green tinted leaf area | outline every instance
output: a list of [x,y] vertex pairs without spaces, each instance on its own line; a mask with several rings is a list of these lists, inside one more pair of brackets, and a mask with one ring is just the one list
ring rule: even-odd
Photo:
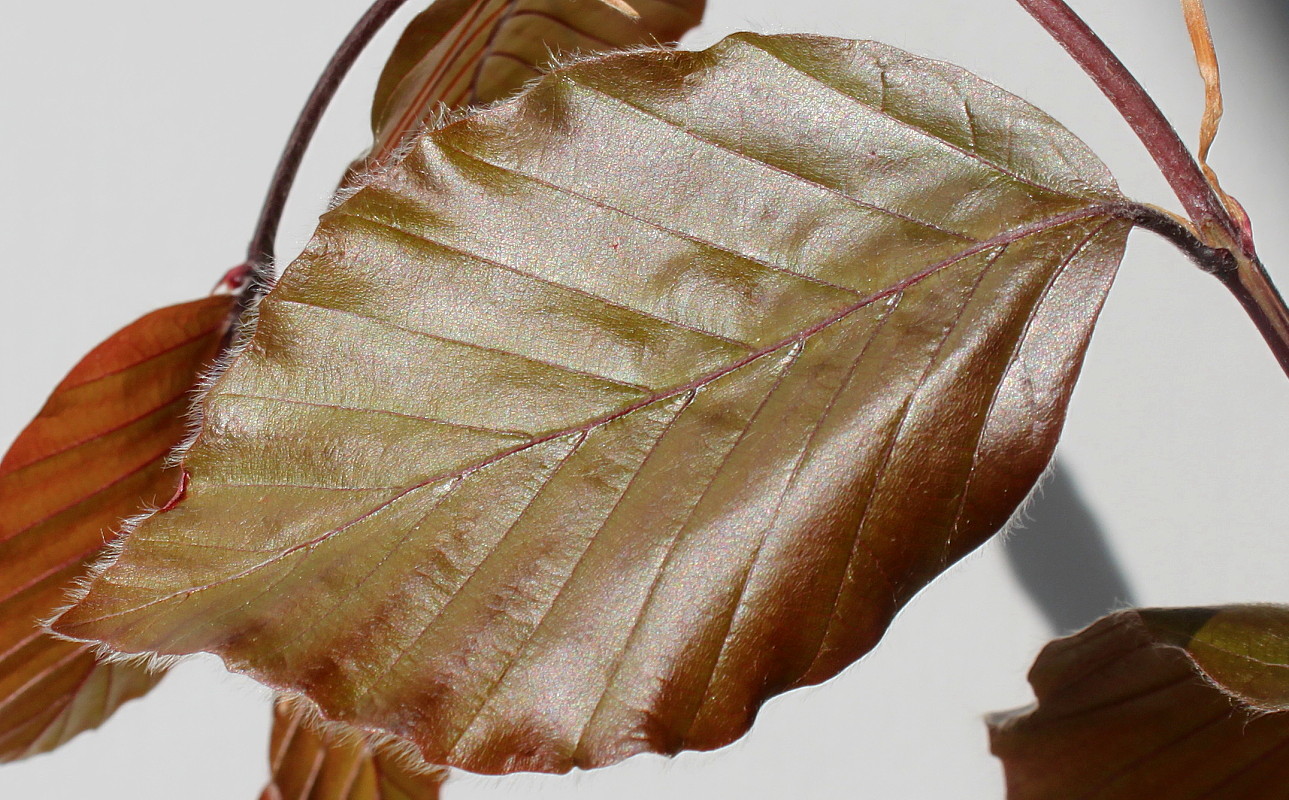
[[313,243],[263,304],[255,338],[205,400],[205,432],[186,460],[193,482],[184,504],[145,523],[58,629],[130,652],[213,652],[274,687],[308,695],[326,716],[411,739],[430,761],[488,773],[606,765],[638,752],[720,747],[743,734],[768,696],[829,678],[873,647],[897,609],[927,582],[1002,526],[1049,460],[1086,341],[1125,244],[1122,200],[1102,166],[1071,135],[1035,109],[958,69],[875,44],[816,38],[738,35],[702,53],[637,52],[579,64],[547,77],[519,99],[422,136],[406,158],[326,216]]
[[1029,673],[1038,706],[990,719],[992,749],[1005,763],[1009,800],[1135,800],[1139,798],[1229,800],[1269,800],[1289,796],[1289,710],[1289,608],[1272,606],[1236,606],[1219,608],[1130,610],[1111,615],[1076,635],[1048,644]]

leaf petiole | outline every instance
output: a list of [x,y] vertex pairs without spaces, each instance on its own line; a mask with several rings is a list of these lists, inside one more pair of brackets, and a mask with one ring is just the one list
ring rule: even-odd
[[1017,0],[1066,50],[1102,90],[1141,139],[1196,226],[1194,233],[1162,211],[1138,205],[1133,221],[1169,239],[1206,271],[1216,276],[1234,294],[1261,333],[1282,368],[1289,376],[1289,309],[1256,255],[1250,228],[1237,205],[1234,215],[1156,103],[1121,61],[1064,0]]

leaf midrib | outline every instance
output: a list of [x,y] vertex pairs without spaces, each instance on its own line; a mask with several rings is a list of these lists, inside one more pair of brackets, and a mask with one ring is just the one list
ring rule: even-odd
[[[1053,216],[1000,234],[967,247],[952,256],[863,299],[792,335],[751,353],[717,370],[712,370],[685,384],[658,392],[580,424],[544,434],[465,466],[431,476],[406,487],[359,516],[318,536],[285,549],[258,563],[233,574],[202,585],[181,590],[130,608],[79,620],[75,626],[88,625],[138,612],[144,609],[241,579],[303,550],[311,549],[380,513],[414,492],[436,484],[459,483],[472,474],[510,457],[563,437],[587,433],[650,405],[699,390],[751,363],[795,343],[803,342],[868,306],[915,286],[939,272],[968,258],[996,247],[1002,247],[1074,222],[1100,217],[1126,216],[1134,207],[1131,203],[1115,201]],[[204,402],[203,406],[219,398],[217,387]]]

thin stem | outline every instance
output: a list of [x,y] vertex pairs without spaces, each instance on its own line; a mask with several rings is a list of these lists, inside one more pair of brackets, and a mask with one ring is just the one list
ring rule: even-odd
[[1136,226],[1153,232],[1170,241],[1203,271],[1218,277],[1235,273],[1238,268],[1237,259],[1229,250],[1211,247],[1200,240],[1192,229],[1169,214],[1151,206],[1137,204],[1128,206],[1124,216],[1132,221]]
[[298,172],[305,153],[329,104],[346,74],[380,28],[407,0],[376,0],[346,37],[320,76],[296,122],[279,161],[248,249],[247,262],[252,277],[244,293],[256,294],[264,283],[257,274],[272,262],[275,250],[275,242],[286,201]]
[[1017,0],[1020,4],[1054,37],[1089,75],[1120,112],[1145,145],[1191,218],[1202,231],[1217,229],[1249,255],[1253,253],[1252,243],[1232,218],[1185,144],[1155,102],[1122,62],[1075,12],[1062,0]]
[[1256,256],[1249,259],[1241,259],[1238,271],[1217,275],[1241,304],[1260,331],[1284,371],[1289,375],[1289,311],[1282,296],[1271,281],[1260,260]]
[[1125,207],[1124,216],[1140,227],[1152,231],[1168,239],[1202,269],[1218,278],[1236,298],[1262,334],[1274,356],[1284,371],[1289,376],[1289,308],[1267,274],[1259,259],[1233,253],[1226,249],[1210,247],[1198,238],[1192,230],[1160,210],[1143,205]]

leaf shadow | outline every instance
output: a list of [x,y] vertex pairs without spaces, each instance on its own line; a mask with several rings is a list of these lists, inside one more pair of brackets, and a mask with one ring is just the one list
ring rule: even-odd
[[1065,635],[1081,629],[1113,610],[1137,605],[1137,601],[1097,518],[1082,496],[1067,468],[1058,460],[1026,511],[1024,525],[1005,540],[1003,551],[1014,576],[1057,635]]

